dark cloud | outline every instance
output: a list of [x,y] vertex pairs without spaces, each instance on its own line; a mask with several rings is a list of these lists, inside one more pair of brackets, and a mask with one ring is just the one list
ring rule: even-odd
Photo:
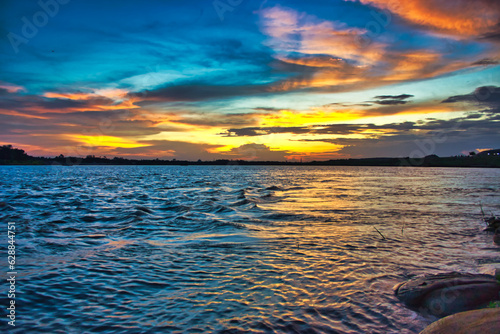
[[236,128],[230,129],[225,132],[220,134],[228,137],[233,136],[258,136],[271,134],[282,133],[289,133],[298,134],[307,133],[311,130],[307,127],[248,127],[246,128]]
[[[304,139],[300,141],[318,141],[344,146],[338,153],[354,157],[421,157],[432,154],[436,154],[440,156],[458,155],[465,151],[471,151],[478,148],[497,147],[500,140],[500,133],[494,121],[500,120],[500,116],[492,116],[484,119],[473,119],[466,117],[447,120],[427,120],[419,124],[410,122],[399,124],[391,124],[385,125],[386,128],[395,130],[390,135],[376,136],[367,138]],[[380,129],[380,126],[370,126],[371,129]]]
[[442,103],[449,103],[464,102],[473,103],[484,106],[488,109],[486,109],[481,112],[492,113],[496,113],[500,112],[500,87],[492,86],[483,86],[475,89],[475,91],[469,94],[452,96],[442,101]]
[[409,98],[414,97],[414,95],[406,94],[403,94],[399,95],[383,95],[375,96],[376,99],[391,99],[404,100]]
[[369,107],[373,105],[374,104],[368,103],[330,103],[322,106],[325,107],[337,107],[335,106],[342,107],[356,107],[354,106],[363,107]]
[[[243,85],[239,86],[231,85],[215,85],[205,82],[193,82],[179,85],[171,85],[154,90],[147,90],[142,92],[139,96],[144,97],[146,101],[164,101],[168,102],[181,101],[202,101],[214,99],[220,99],[260,94],[272,92],[269,85]],[[132,96],[136,96],[138,94],[131,94]]]
[[226,136],[258,136],[283,133],[300,134],[320,134],[343,135],[356,134],[365,130],[382,130],[405,131],[411,130],[415,127],[416,123],[410,122],[406,122],[402,123],[399,123],[383,125],[365,124],[330,124],[310,126],[294,127],[251,127],[236,129],[230,129],[223,133],[222,134]]
[[259,122],[259,117],[263,113],[244,113],[228,114],[206,113],[192,113],[188,114],[181,115],[180,119],[174,119],[169,121],[173,122],[198,126],[206,126],[210,127],[221,126],[248,126],[256,124]]
[[500,41],[500,21],[496,26],[492,27],[492,29],[488,32],[479,37],[481,38],[479,39],[484,39],[493,41],[498,42]]
[[376,101],[368,101],[381,105],[400,105],[408,103],[407,99],[413,97],[414,97],[414,95],[406,94],[402,94],[400,95],[383,95],[375,96]]
[[483,66],[492,65],[496,65],[500,64],[500,62],[497,60],[489,58],[485,58],[471,64],[471,65],[476,66]]
[[269,112],[278,112],[284,109],[282,108],[266,107],[257,107],[252,110],[258,111]]
[[474,114],[470,114],[465,117],[468,119],[478,119],[484,116],[481,114],[476,113]]

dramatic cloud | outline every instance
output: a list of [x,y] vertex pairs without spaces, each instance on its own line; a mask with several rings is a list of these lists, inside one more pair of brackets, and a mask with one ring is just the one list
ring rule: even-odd
[[394,0],[358,0],[364,4],[369,4],[396,14],[412,23],[440,32],[455,35],[467,36],[487,34],[499,28],[498,24],[500,21],[500,2],[496,0],[477,0],[473,1],[467,0],[410,0],[406,1]]
[[363,66],[374,64],[382,58],[383,45],[372,43],[368,46],[362,44],[362,37],[367,31],[360,29],[347,27],[345,24],[322,20],[310,15],[303,14],[291,9],[278,6],[261,10],[262,29],[270,38],[268,45],[276,51],[275,57],[281,61],[286,63],[304,66],[301,75],[282,83],[282,89],[287,90],[305,87],[317,87],[350,84],[358,82],[363,80],[364,72]]
[[440,47],[433,49],[418,48],[408,49],[394,48],[381,39],[374,39],[370,30],[349,27],[345,23],[322,20],[317,17],[279,6],[261,10],[261,23],[263,32],[269,36],[268,44],[275,52],[274,57],[281,62],[301,66],[301,72],[273,86],[285,91],[307,88],[327,92],[339,92],[384,85],[401,81],[419,80],[425,78],[431,78],[471,66],[472,61],[460,58],[452,59]]
[[[404,152],[434,132],[448,130],[450,140],[440,145],[451,155],[469,148],[468,140],[478,142],[477,146],[496,147],[498,136],[492,132],[498,127],[500,76],[500,2],[496,0],[427,0],[295,1],[283,2],[246,2],[225,13],[223,22],[215,10],[203,11],[191,1],[152,1],[147,4],[134,0],[121,7],[104,1],[89,0],[68,5],[44,28],[15,51],[8,38],[0,39],[0,143],[13,145],[38,155],[96,155],[188,159],[243,159],[280,160],[290,158],[309,160],[377,154],[386,156]],[[23,35],[23,16],[32,17],[40,6],[22,1],[8,1],[0,30]]]
[[296,11],[278,6],[262,10],[263,29],[265,33],[271,37],[269,44],[274,49],[286,55],[290,53],[297,52],[308,55],[331,55],[340,59],[326,60],[312,59],[313,66],[339,66],[336,62],[346,59],[352,60],[359,64],[368,64],[377,61],[381,56],[381,51],[379,46],[374,44],[369,47],[363,47],[361,37],[367,31],[360,29],[347,27],[345,24],[321,20],[311,16],[300,14]]

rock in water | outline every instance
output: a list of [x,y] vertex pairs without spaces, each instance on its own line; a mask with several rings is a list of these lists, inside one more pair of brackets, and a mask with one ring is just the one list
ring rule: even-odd
[[500,333],[500,308],[488,308],[490,309],[485,309],[463,312],[452,315],[439,320],[433,323],[423,330],[420,334],[496,334]]
[[439,317],[444,317],[452,314],[486,307],[491,301],[500,300],[500,284],[493,276],[481,274],[445,273],[416,278],[395,286],[395,293],[398,298],[410,308],[425,314],[430,314]]
[[494,242],[499,245],[500,245],[500,228],[499,228],[495,231],[494,238]]

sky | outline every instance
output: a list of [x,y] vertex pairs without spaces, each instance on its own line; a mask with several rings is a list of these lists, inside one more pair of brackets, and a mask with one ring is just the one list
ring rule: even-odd
[[450,156],[500,147],[500,0],[310,0],[306,1],[194,0],[103,1],[87,0],[2,0],[0,6],[0,145],[12,145],[34,156],[88,156],[204,160],[226,159],[302,161],[373,157],[417,157],[429,155]]

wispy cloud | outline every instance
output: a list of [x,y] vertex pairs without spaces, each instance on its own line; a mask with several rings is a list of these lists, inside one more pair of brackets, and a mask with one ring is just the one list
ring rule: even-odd
[[15,93],[21,91],[25,91],[25,88],[21,86],[8,83],[0,81],[0,93],[2,89],[9,93]]

